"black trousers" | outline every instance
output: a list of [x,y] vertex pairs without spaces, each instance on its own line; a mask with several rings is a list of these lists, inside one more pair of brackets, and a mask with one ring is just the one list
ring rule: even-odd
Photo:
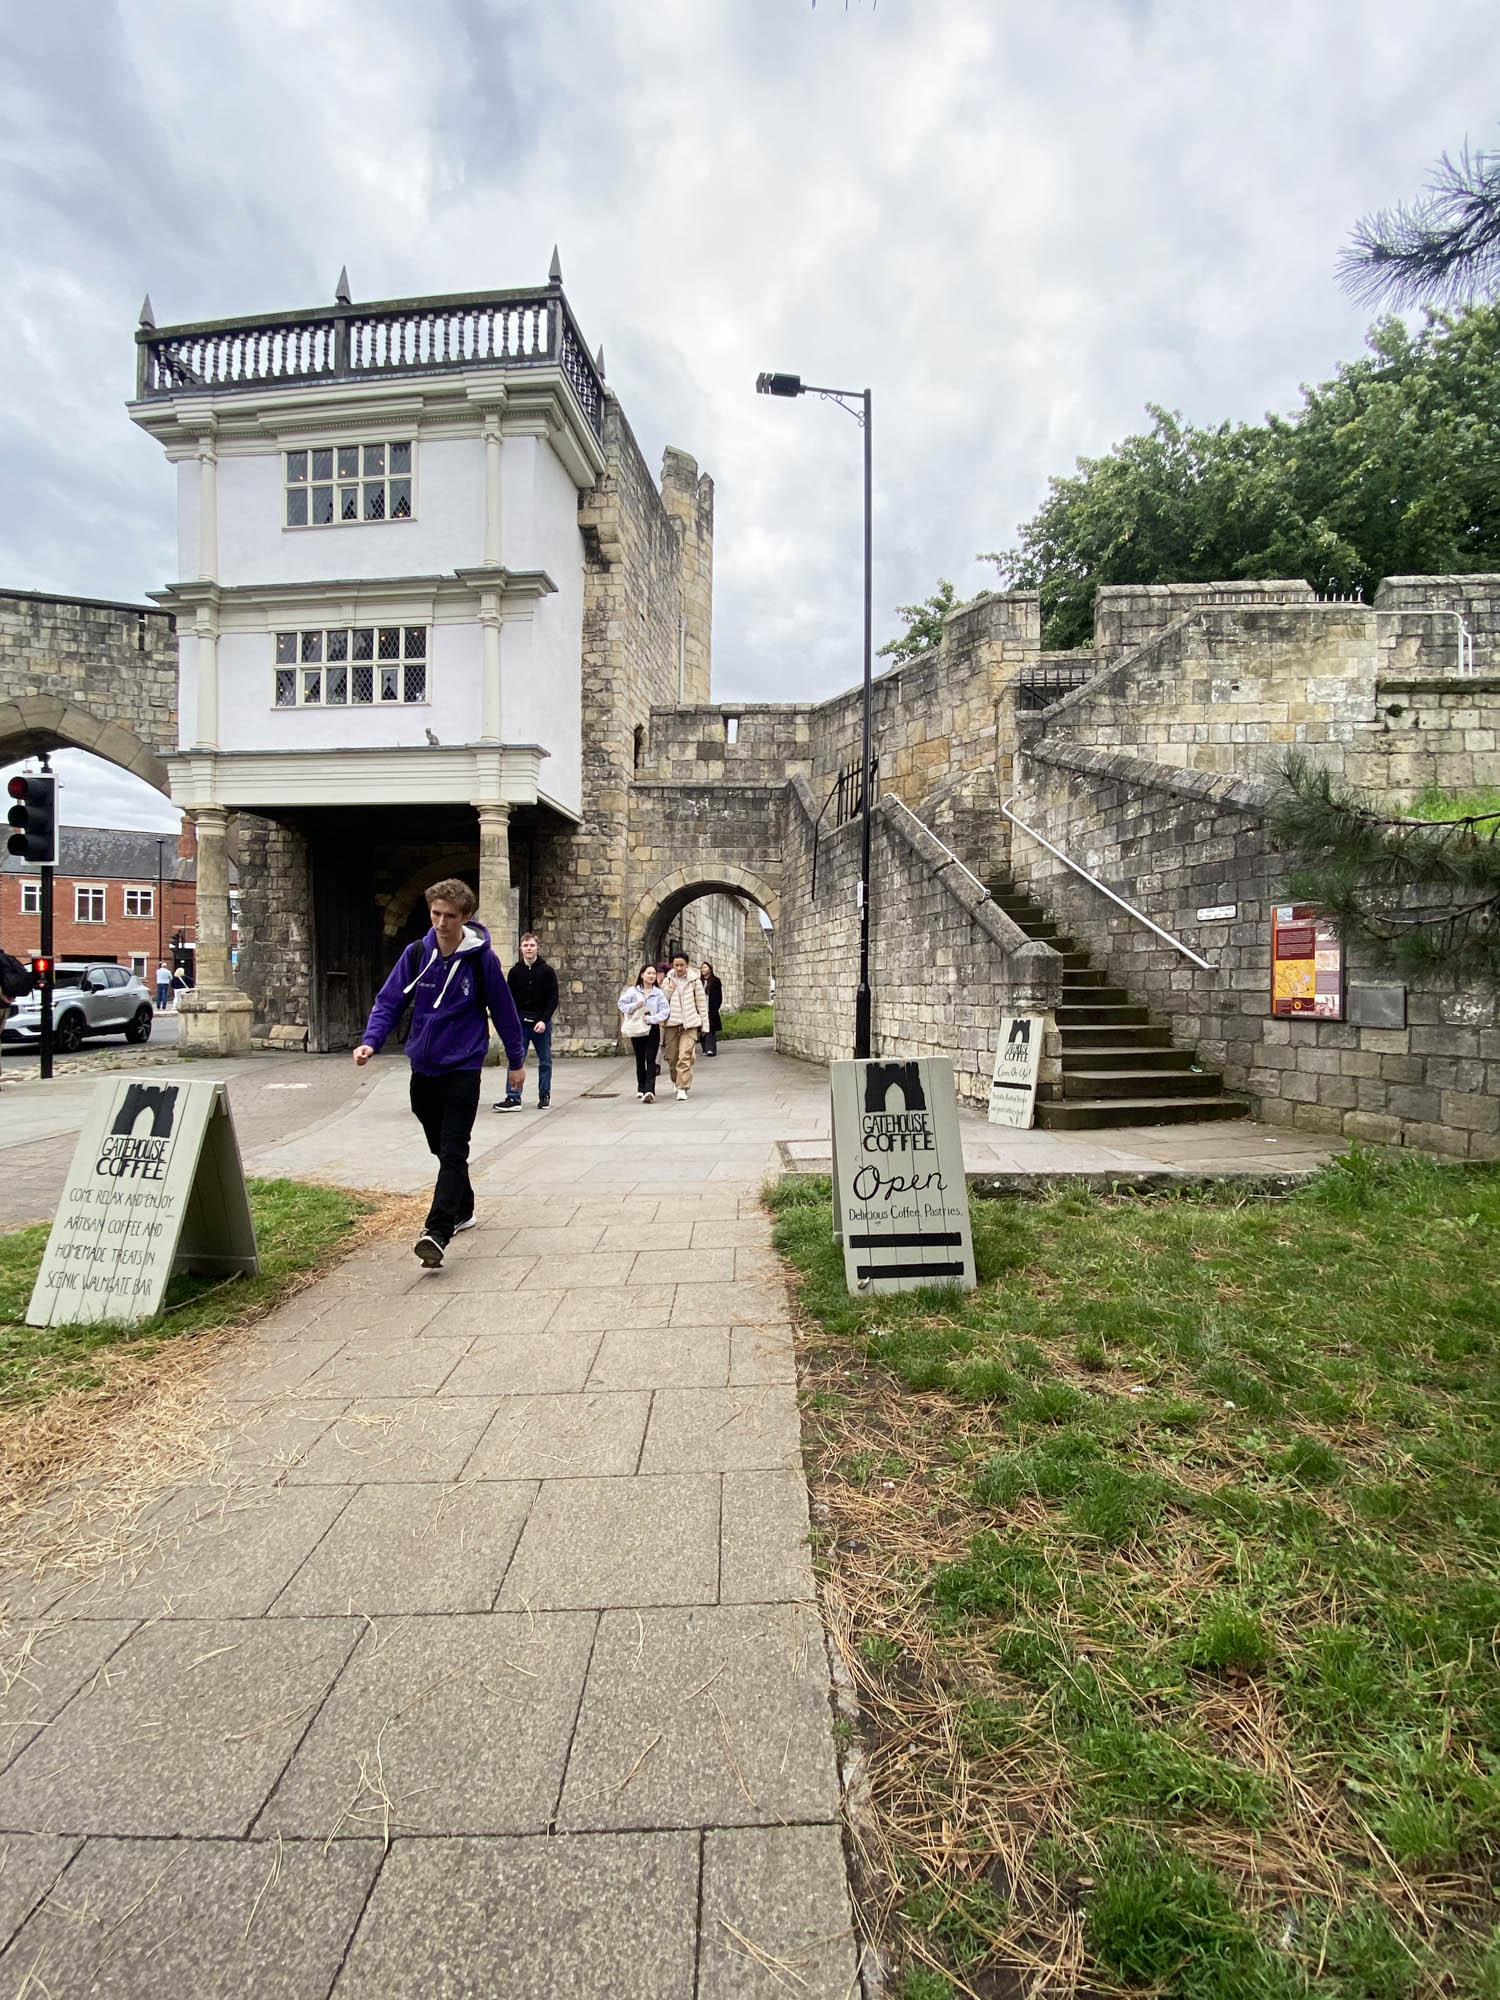
[[636,1064],[638,1092],[654,1091],[658,1073],[658,1056],[660,1044],[660,1023],[653,1023],[645,1036],[635,1038],[632,1044]]
[[474,1195],[468,1172],[469,1143],[480,1099],[481,1071],[464,1070],[433,1076],[412,1072],[410,1080],[410,1106],[421,1124],[430,1151],[439,1159],[439,1172],[424,1229],[445,1246],[457,1225],[474,1213]]

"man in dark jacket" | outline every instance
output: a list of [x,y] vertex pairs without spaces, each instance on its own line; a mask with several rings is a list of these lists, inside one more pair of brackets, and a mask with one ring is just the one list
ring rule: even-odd
[[[544,1109],[550,1106],[552,1067],[550,1024],[558,1005],[559,991],[555,970],[540,956],[536,934],[525,933],[520,940],[520,957],[507,974],[508,986],[521,1021],[526,1044],[535,1047],[537,1054],[538,1108]],[[520,1086],[511,1078],[505,1097],[493,1107],[502,1112],[521,1107],[523,1082]]]
[[356,1066],[363,1066],[377,1053],[409,1000],[413,1011],[405,1048],[411,1064],[410,1101],[439,1167],[433,1199],[414,1254],[428,1268],[440,1266],[452,1234],[474,1226],[475,1199],[468,1172],[469,1144],[480,1095],[481,1072],[488,1050],[490,1020],[506,1049],[511,1087],[519,1090],[526,1050],[520,1020],[485,927],[468,922],[477,903],[473,892],[462,882],[452,878],[436,883],[425,892],[432,926],[420,942],[407,947],[374,1001],[362,1044],[352,1054]]

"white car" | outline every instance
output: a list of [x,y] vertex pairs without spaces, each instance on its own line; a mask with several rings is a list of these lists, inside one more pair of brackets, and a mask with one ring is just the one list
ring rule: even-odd
[[[148,988],[127,968],[112,963],[56,969],[53,993],[54,1049],[61,1054],[76,1053],[87,1036],[122,1032],[129,1043],[144,1043],[150,1039],[154,1012]],[[39,990],[16,1001],[3,1027],[3,1040],[34,1045],[40,1042],[42,1014]]]

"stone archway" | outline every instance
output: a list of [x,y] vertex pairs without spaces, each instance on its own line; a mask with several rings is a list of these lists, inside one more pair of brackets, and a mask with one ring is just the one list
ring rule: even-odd
[[387,945],[400,938],[418,902],[430,883],[454,876],[470,881],[477,893],[477,873],[478,841],[476,836],[475,841],[465,846],[452,846],[430,857],[392,893],[385,905],[382,921],[382,938]]
[[103,720],[64,698],[41,695],[19,695],[0,702],[0,765],[43,752],[67,748],[82,749],[123,769],[170,797],[169,776],[164,760],[151,745],[115,721]]
[[658,958],[672,922],[689,903],[702,896],[721,892],[749,898],[767,913],[774,929],[779,923],[779,893],[764,878],[733,863],[711,863],[688,870],[678,870],[660,880],[639,899],[629,925],[630,957],[637,962]]

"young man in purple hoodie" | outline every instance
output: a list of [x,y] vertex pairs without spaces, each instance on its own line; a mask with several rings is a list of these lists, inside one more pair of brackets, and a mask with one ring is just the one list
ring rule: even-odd
[[515,1005],[484,926],[467,922],[476,907],[475,895],[464,882],[450,878],[432,885],[425,894],[432,926],[422,940],[407,947],[374,1001],[362,1044],[353,1053],[354,1064],[362,1067],[378,1052],[409,998],[413,1011],[405,1049],[411,1064],[410,1103],[440,1164],[433,1199],[414,1253],[426,1267],[440,1266],[452,1234],[474,1226],[475,1199],[468,1172],[468,1158],[491,1019],[507,1053],[510,1090],[520,1090],[526,1045]]

